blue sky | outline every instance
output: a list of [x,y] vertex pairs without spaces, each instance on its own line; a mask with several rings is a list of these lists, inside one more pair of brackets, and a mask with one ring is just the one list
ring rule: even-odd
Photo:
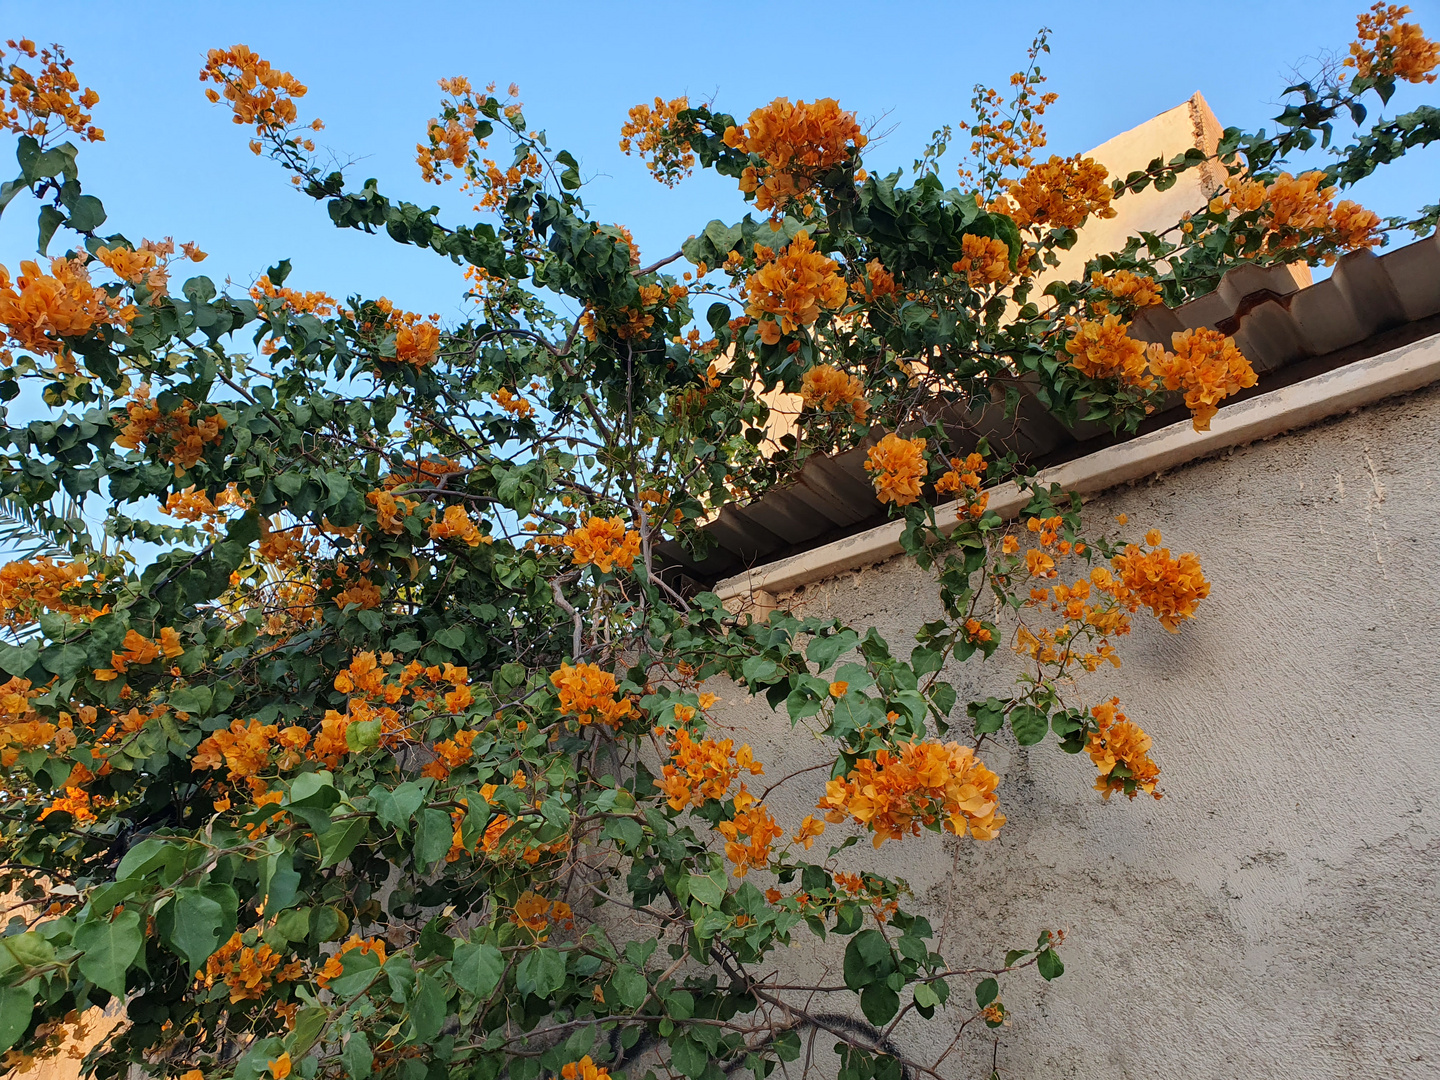
[[[320,144],[358,162],[347,172],[354,186],[373,175],[390,196],[447,207],[452,222],[473,216],[455,193],[421,185],[413,149],[438,101],[437,77],[464,73],[478,84],[519,82],[529,121],[580,158],[588,202],[600,217],[630,226],[647,257],[666,255],[713,217],[736,220],[745,210],[731,182],[703,173],[669,191],[617,150],[618,129],[630,104],[685,93],[739,115],[777,96],[838,98],[845,107],[894,131],[866,155],[872,172],[910,162],[936,126],[963,121],[972,83],[1003,84],[1041,24],[1054,30],[1047,74],[1060,99],[1047,117],[1053,152],[1084,150],[1202,91],[1224,124],[1266,124],[1295,63],[1348,44],[1363,0],[1179,4],[804,3],[654,4],[558,3],[129,3],[5,0],[4,35],[66,44],[81,80],[102,95],[95,115],[108,140],[80,157],[85,188],[105,200],[111,228],[131,236],[195,241],[211,255],[202,272],[246,286],[277,258],[290,257],[295,267],[290,284],[345,295],[386,295],[411,309],[459,316],[459,269],[430,254],[331,226],[321,206],[293,192],[279,168],[247,151],[246,132],[204,99],[197,75],[207,48],[244,42],[309,85],[302,113],[326,121]],[[1382,214],[1407,212],[1440,198],[1440,146],[1362,184],[1356,197]],[[21,198],[0,218],[0,261],[12,267],[34,251],[34,203]],[[1406,87],[1386,112],[1440,99],[1440,87]],[[1412,17],[1433,35],[1440,32],[1440,2],[1420,0]]]

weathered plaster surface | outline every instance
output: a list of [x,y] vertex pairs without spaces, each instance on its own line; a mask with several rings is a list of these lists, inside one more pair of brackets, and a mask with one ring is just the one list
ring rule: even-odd
[[[1090,702],[1118,694],[1128,714],[1153,735],[1166,798],[1101,801],[1088,758],[1066,756],[1054,746],[986,748],[986,761],[999,772],[1006,827],[990,844],[924,837],[854,855],[907,878],[955,963],[990,964],[1046,927],[1064,929],[1067,973],[1054,984],[1012,975],[998,1057],[1002,1077],[1416,1077],[1440,1075],[1440,882],[1440,659],[1434,638],[1440,578],[1440,389],[1430,389],[1096,497],[1088,504],[1091,523],[1125,511],[1135,528],[1160,527],[1172,549],[1198,551],[1214,588],[1196,620],[1174,637],[1147,620],[1122,645],[1123,669],[1091,676],[1084,688]],[[899,652],[939,606],[928,574],[901,559],[805,587],[780,606],[878,627]],[[822,757],[822,749],[764,706],[730,691],[721,710],[767,765],[766,782]],[[964,697],[1002,690],[1014,671],[1002,650],[984,671],[975,661],[947,674]],[[814,805],[823,772],[792,779],[770,797],[778,819],[794,824]],[[953,1036],[942,1014],[899,1033],[907,1049],[932,1058]],[[799,981],[816,978],[834,955],[806,947],[789,954]],[[953,1075],[983,1075],[992,1054],[988,1043],[973,1042]]]

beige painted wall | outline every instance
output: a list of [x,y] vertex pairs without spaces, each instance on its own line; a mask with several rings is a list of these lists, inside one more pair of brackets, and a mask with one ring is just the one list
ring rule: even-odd
[[[906,878],[937,931],[949,916],[947,960],[986,965],[1046,927],[1065,929],[1067,974],[1047,987],[1032,972],[1004,995],[1014,1020],[1000,1035],[1002,1077],[1426,1077],[1440,1075],[1440,880],[1440,660],[1433,629],[1440,586],[1440,388],[1432,388],[1097,497],[1088,504],[1092,522],[1126,511],[1135,526],[1159,526],[1174,549],[1198,551],[1214,588],[1196,620],[1176,637],[1147,620],[1122,644],[1123,670],[1090,677],[1089,701],[1119,695],[1129,715],[1153,735],[1166,798],[1101,801],[1088,758],[1066,756],[1052,744],[986,750],[1009,822],[989,845],[922,836],[862,857]],[[902,559],[806,587],[781,603],[798,614],[834,616],[882,630],[899,652],[909,647],[915,627],[940,611],[929,575]],[[792,732],[786,720],[724,688],[720,710],[775,777],[822,758],[823,748]],[[964,696],[1003,691],[1015,669],[1002,650],[985,671],[973,662],[947,674]],[[821,784],[809,773],[770,796],[778,820],[793,824],[813,805]],[[939,1016],[900,1033],[904,1048],[932,1061],[954,1030]],[[836,956],[805,946],[782,960],[807,982]],[[990,1045],[969,1043],[955,1075],[987,1075]]]

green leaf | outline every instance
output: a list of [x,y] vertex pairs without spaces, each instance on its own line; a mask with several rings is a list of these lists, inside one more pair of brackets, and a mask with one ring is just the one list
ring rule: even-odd
[[423,868],[428,867],[448,853],[452,844],[454,829],[449,815],[439,810],[427,808],[419,816],[419,823],[416,834],[414,857],[416,866]]
[[462,941],[456,943],[451,963],[452,976],[460,987],[478,998],[488,998],[494,991],[503,975],[505,963],[503,955],[498,948],[490,944]]
[[1020,745],[1025,746],[1036,744],[1043,740],[1049,728],[1048,718],[1045,712],[1028,705],[1020,705],[1011,710],[1009,717],[1011,727]]
[[172,694],[168,702],[172,709],[196,716],[205,716],[209,714],[213,701],[213,696],[210,688],[203,686],[190,686],[181,689]]
[[72,945],[83,953],[79,960],[79,971],[94,984],[118,998],[124,998],[127,971],[139,953],[143,942],[139,913],[126,909],[112,919],[103,918],[81,924],[76,930]]
[[261,885],[265,896],[265,910],[269,913],[277,913],[291,906],[297,900],[300,875],[293,867],[293,854],[288,851],[282,851],[267,857],[263,868]]
[[638,1009],[649,994],[649,985],[644,975],[635,968],[627,964],[622,964],[617,967],[610,985],[617,995],[619,1003],[629,1009]]
[[403,833],[408,832],[411,820],[423,801],[429,785],[429,781],[407,781],[390,790],[378,785],[371,789],[370,796],[375,808],[376,818],[380,824],[397,828]]
[[364,1032],[352,1032],[347,1040],[341,1053],[341,1062],[351,1080],[363,1080],[370,1075],[373,1067],[373,1055]]
[[303,1055],[315,1044],[329,1016],[329,1011],[321,1007],[307,1007],[301,1009],[296,1015],[290,1051],[296,1057]]
[[172,902],[174,908],[173,919],[166,941],[189,963],[192,972],[201,968],[222,942],[220,935],[225,928],[225,910],[217,899],[196,888],[182,888],[177,891]]
[[671,1064],[684,1075],[696,1080],[704,1075],[710,1060],[710,1056],[704,1047],[688,1034],[675,1040],[671,1045]]
[[442,985],[427,973],[421,973],[416,983],[416,991],[410,1003],[411,1040],[418,1044],[426,1044],[438,1035],[446,1017],[446,996]]
[[348,725],[345,734],[347,749],[354,753],[363,753],[374,749],[379,743],[382,721],[378,720],[356,721]]
[[726,883],[711,875],[690,874],[689,879],[689,890],[691,898],[708,907],[719,907],[723,901],[726,891]]
[[1042,977],[1048,981],[1058,978],[1064,971],[1064,965],[1056,952],[1051,948],[1047,948],[1038,955],[1037,967]]
[[29,1025],[33,1011],[34,995],[20,987],[0,987],[0,1052],[7,1050],[16,1042]]
[[977,1005],[982,1009],[995,1000],[998,995],[998,982],[993,978],[986,978],[977,985],[975,992]]
[[56,230],[65,220],[63,213],[53,206],[47,205],[41,208],[38,218],[38,230],[37,251],[42,255],[46,254],[46,249]]
[[862,1011],[870,1022],[878,1027],[889,1022],[899,1010],[900,1002],[898,994],[883,983],[874,983],[864,988],[859,996]]
[[558,991],[564,984],[566,976],[565,956],[554,949],[537,948],[524,956],[516,970],[516,987],[522,993],[544,998]]
[[368,818],[360,817],[336,822],[327,830],[316,836],[322,858],[319,868],[324,869],[337,864],[349,856],[368,831]]
[[461,626],[451,626],[437,632],[434,636],[434,642],[453,650],[459,650],[465,645],[466,637],[465,629]]
[[746,659],[742,665],[742,674],[747,681],[753,683],[771,683],[779,676],[779,669],[774,661],[762,656],[753,656]]
[[340,801],[340,796],[334,787],[333,775],[327,769],[311,773],[305,773],[297,776],[291,785],[285,805],[296,807],[316,807],[327,810]]
[[913,989],[913,997],[916,1005],[922,1008],[933,1008],[940,1004],[939,997],[929,983],[921,982],[916,984]]
[[69,209],[69,227],[77,232],[86,233],[93,232],[106,220],[107,216],[100,199],[89,195],[79,195]]
[[845,983],[851,990],[859,990],[883,979],[895,968],[890,948],[884,937],[874,928],[857,933],[848,943],[844,954],[843,973]]
[[806,654],[808,660],[817,665],[819,670],[823,671],[833,663],[840,655],[853,649],[859,639],[855,631],[847,628],[837,633],[813,639],[808,646]]
[[967,713],[974,721],[974,730],[977,735],[998,732],[1004,725],[1005,703],[997,698],[991,697],[982,702],[971,702],[967,707]]

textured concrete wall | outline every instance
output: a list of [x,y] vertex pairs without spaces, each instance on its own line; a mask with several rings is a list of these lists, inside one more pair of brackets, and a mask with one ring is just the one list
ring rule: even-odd
[[[1009,822],[991,844],[925,837],[841,856],[856,867],[866,860],[907,878],[955,964],[990,964],[1011,947],[1030,945],[1041,927],[1065,929],[1067,973],[1053,985],[1014,975],[997,1057],[1004,1077],[1415,1077],[1440,1075],[1440,892],[1440,660],[1433,631],[1440,588],[1440,389],[1431,389],[1100,496],[1088,504],[1092,521],[1127,512],[1134,528],[1160,527],[1173,550],[1197,550],[1214,587],[1197,618],[1175,637],[1145,619],[1121,645],[1124,669],[1090,676],[1083,688],[1088,701],[1119,695],[1127,713],[1153,735],[1166,798],[1101,801],[1088,758],[1066,756],[1054,746],[986,748]],[[917,626],[940,610],[930,576],[903,559],[805,587],[781,606],[878,627],[903,656]],[[717,687],[727,703],[721,710],[767,765],[767,781],[822,758],[822,747],[759,704]],[[1015,669],[1003,649],[984,671],[975,661],[947,674],[964,696],[1003,691]],[[770,797],[778,819],[793,824],[815,803],[822,773],[791,779]],[[905,1049],[932,1060],[954,1032],[940,1017],[898,1032]],[[833,981],[834,954],[806,947],[788,955],[799,981]],[[986,1075],[992,1047],[983,1040],[968,1042],[954,1075]]]

